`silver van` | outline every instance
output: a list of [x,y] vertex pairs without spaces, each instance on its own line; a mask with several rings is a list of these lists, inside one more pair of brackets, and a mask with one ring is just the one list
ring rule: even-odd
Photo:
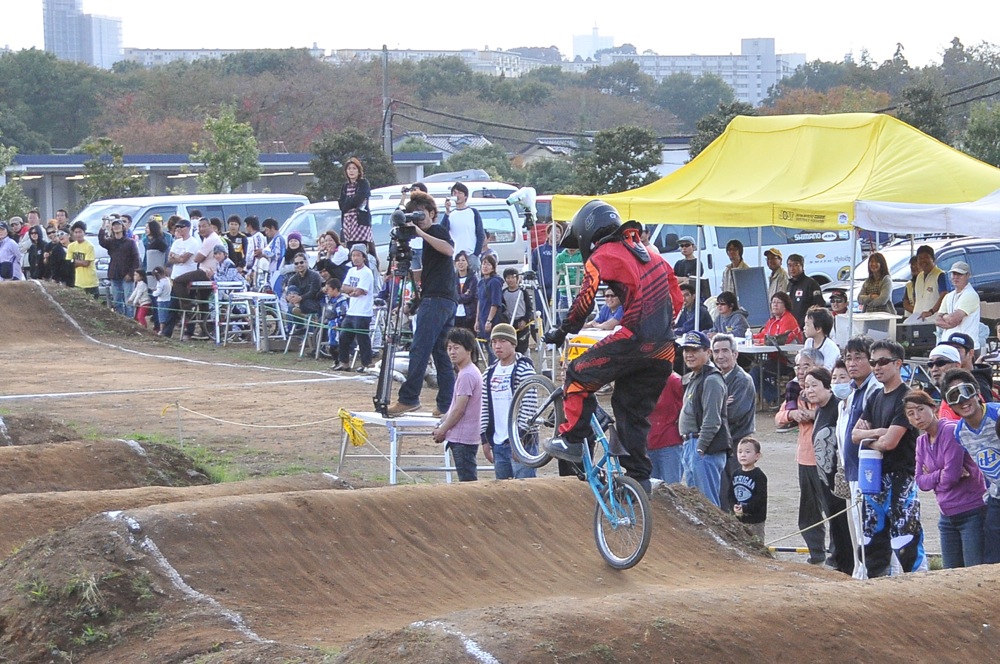
[[95,246],[97,269],[101,294],[108,289],[107,271],[109,260],[106,250],[98,244],[98,233],[106,216],[128,214],[133,220],[131,230],[137,242],[140,256],[145,255],[142,241],[147,223],[156,216],[160,217],[164,225],[173,214],[189,220],[191,211],[197,210],[206,218],[218,217],[224,221],[231,215],[238,215],[241,219],[253,215],[262,220],[271,217],[282,223],[298,208],[309,203],[305,196],[293,194],[206,194],[200,195],[158,196],[109,199],[97,201],[89,205],[74,218],[72,223],[79,221],[86,223],[88,240]]

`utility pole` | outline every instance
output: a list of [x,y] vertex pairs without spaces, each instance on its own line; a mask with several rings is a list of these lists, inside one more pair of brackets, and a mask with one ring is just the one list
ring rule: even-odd
[[383,114],[382,127],[383,149],[386,155],[392,158],[392,132],[390,110],[389,83],[388,82],[388,53],[387,46],[383,43],[382,58],[382,92]]

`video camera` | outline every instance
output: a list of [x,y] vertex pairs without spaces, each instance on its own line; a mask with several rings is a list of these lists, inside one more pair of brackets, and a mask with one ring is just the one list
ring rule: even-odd
[[416,229],[407,224],[421,221],[426,218],[426,213],[422,211],[416,211],[408,213],[401,209],[396,209],[389,218],[392,225],[390,233],[390,260],[400,262],[404,261],[408,264],[412,256],[412,252],[409,245],[410,241],[416,238]]

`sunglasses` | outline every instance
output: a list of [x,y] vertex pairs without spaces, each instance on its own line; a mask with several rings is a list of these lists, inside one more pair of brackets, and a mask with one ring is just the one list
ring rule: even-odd
[[301,261],[296,261],[295,260],[294,265],[306,265],[306,263]]
[[884,367],[898,360],[894,358],[881,358],[877,360],[870,360],[869,363],[871,367]]
[[945,359],[940,359],[938,360],[933,360],[928,362],[927,366],[934,368],[940,368],[946,366],[950,364],[955,364],[953,361]]
[[694,246],[690,243],[680,243],[678,246],[682,248],[683,248]]
[[950,406],[959,405],[961,402],[971,400],[979,394],[977,386],[967,383],[962,383],[952,387],[946,392],[945,397],[946,403]]
[[847,299],[840,297],[834,297],[830,298],[831,303],[845,303]]

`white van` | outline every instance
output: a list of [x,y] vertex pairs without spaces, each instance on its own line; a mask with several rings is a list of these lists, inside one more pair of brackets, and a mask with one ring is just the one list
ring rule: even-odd
[[[517,191],[516,187],[502,182],[486,181],[463,181],[463,184],[469,188],[469,198],[487,198],[504,200],[513,193]],[[376,188],[371,191],[370,199],[371,203],[382,200],[399,201],[403,194],[402,189],[411,186],[401,184]],[[443,200],[451,195],[451,189],[458,180],[446,182],[424,182],[430,195],[437,199]]]
[[[749,266],[765,266],[765,275],[769,274],[763,252],[772,247],[781,251],[784,263],[790,254],[803,255],[805,273],[816,280],[820,285],[848,278],[851,272],[852,258],[862,257],[860,241],[857,242],[856,253],[852,255],[851,231],[812,231],[778,226],[744,227],[704,226],[700,248],[702,264],[713,296],[720,293],[723,271],[730,262],[726,252],[726,244],[735,238],[744,245],[743,259]],[[689,236],[698,239],[698,226],[681,224],[655,224],[651,240],[672,266],[682,257],[677,243],[680,237]]]
[[[498,253],[500,272],[503,267],[514,266],[519,268],[525,264],[526,248],[527,243],[523,229],[523,220],[514,206],[507,205],[505,200],[469,198],[468,205],[479,211],[486,231],[494,234],[497,238],[489,245]],[[339,233],[341,228],[341,214],[337,201],[328,201],[307,205],[297,210],[279,230],[284,237],[295,230],[301,234],[303,246],[307,249],[311,262],[315,263],[317,238],[329,229]],[[373,239],[376,245],[380,264],[384,266],[387,257],[391,226],[390,215],[398,208],[398,196],[396,200],[370,200]],[[444,217],[443,200],[438,200],[439,211],[438,222]]]
[[80,221],[86,223],[88,240],[95,246],[97,267],[101,293],[108,288],[107,272],[109,260],[106,250],[98,244],[98,233],[105,217],[112,215],[128,215],[133,219],[132,232],[137,241],[140,257],[145,253],[142,242],[147,222],[158,215],[164,225],[173,214],[189,220],[191,211],[198,210],[204,218],[220,218],[224,223],[228,217],[235,214],[242,219],[252,215],[256,216],[262,221],[269,217],[283,222],[298,208],[309,203],[305,196],[293,194],[206,194],[199,195],[157,196],[108,199],[91,203],[73,219],[73,223]]

